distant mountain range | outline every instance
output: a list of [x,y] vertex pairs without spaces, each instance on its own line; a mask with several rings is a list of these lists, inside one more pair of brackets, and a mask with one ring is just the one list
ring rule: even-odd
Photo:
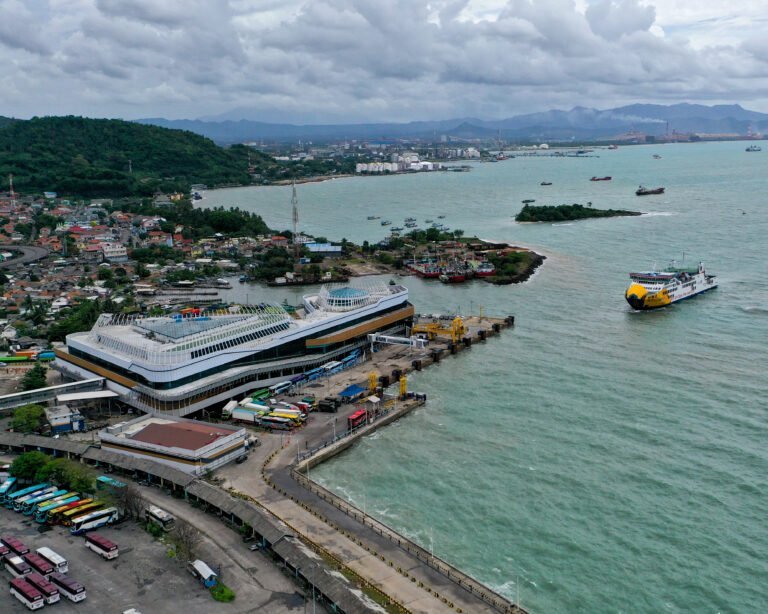
[[569,111],[554,110],[511,117],[506,119],[490,121],[472,118],[402,123],[387,123],[310,125],[276,124],[243,119],[218,121],[206,120],[170,120],[162,118],[140,119],[139,123],[190,131],[208,137],[221,144],[239,143],[252,141],[289,142],[308,140],[319,142],[349,139],[380,140],[412,139],[421,138],[437,140],[443,135],[459,139],[491,138],[500,137],[506,140],[530,141],[603,140],[632,130],[653,135],[661,135],[668,132],[727,133],[768,132],[768,114],[748,110],[736,104],[710,106],[684,103],[671,105],[637,104],[604,110],[577,106]]

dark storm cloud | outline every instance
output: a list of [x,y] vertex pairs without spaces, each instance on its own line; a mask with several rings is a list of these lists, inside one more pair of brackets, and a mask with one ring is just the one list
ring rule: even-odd
[[[760,29],[731,14],[727,20],[699,20],[687,31],[682,11],[668,36],[656,20],[661,11],[641,0],[592,0],[582,9],[570,0],[230,0],[7,0],[0,5],[0,59],[7,68],[0,81],[4,88],[7,114],[73,113],[127,116],[197,117],[236,108],[250,110],[251,117],[290,121],[391,120],[469,115],[495,117],[548,108],[581,105],[604,107],[634,101],[715,100],[768,103],[768,47]],[[669,17],[679,5],[697,11],[695,0],[659,0]],[[760,15],[759,2],[748,1],[750,15]],[[694,46],[685,37],[686,31],[707,43]]]

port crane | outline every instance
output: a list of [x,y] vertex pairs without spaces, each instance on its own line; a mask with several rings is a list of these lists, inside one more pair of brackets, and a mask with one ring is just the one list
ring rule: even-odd
[[411,332],[415,335],[420,334],[426,335],[428,340],[433,340],[438,336],[444,335],[450,337],[453,343],[457,343],[469,332],[461,317],[457,315],[452,321],[450,326],[444,326],[439,322],[434,322],[414,325]]

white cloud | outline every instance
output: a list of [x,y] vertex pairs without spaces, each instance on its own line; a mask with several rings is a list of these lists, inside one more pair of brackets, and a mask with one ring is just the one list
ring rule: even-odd
[[462,116],[503,117],[522,112],[584,105],[604,108],[628,102],[735,101],[768,112],[768,47],[765,42],[765,0],[744,0],[737,5],[719,0],[395,0],[28,0],[5,0],[0,6],[0,60],[3,64],[4,115],[79,113],[88,115],[194,117],[240,108],[269,121],[329,121],[402,120]]

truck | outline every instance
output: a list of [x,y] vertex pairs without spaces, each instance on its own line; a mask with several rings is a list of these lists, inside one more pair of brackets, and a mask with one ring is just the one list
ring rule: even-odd
[[231,411],[231,419],[234,421],[245,422],[249,424],[258,424],[262,416],[270,410],[262,411],[254,409],[239,407],[236,408]]

